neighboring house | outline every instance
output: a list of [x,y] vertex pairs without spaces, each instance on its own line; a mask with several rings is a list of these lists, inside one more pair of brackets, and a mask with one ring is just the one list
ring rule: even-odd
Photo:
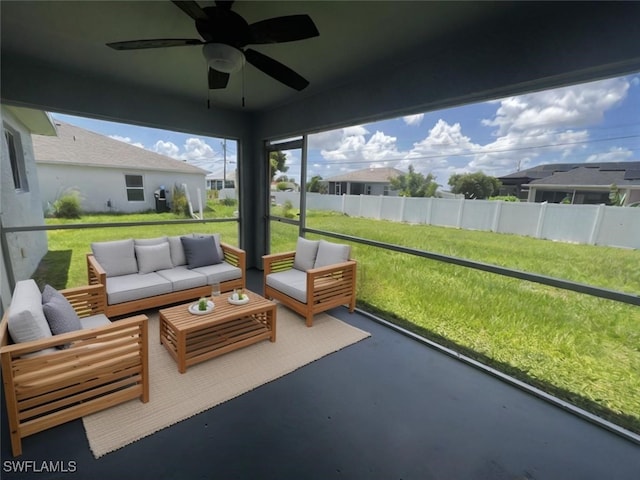
[[640,162],[626,162],[575,163],[565,164],[546,164],[498,178],[502,183],[501,194],[517,196],[521,199],[531,202],[544,202],[555,203],[566,202],[576,204],[610,204],[609,194],[614,183],[620,190],[620,194],[624,196],[624,205],[640,201]]
[[322,182],[328,183],[328,193],[338,195],[346,194],[349,195],[372,195],[397,196],[397,192],[391,189],[390,179],[407,173],[394,168],[367,168],[328,178]]
[[211,174],[206,175],[206,182],[208,190],[212,190],[235,189],[235,180],[236,174],[235,170],[233,171],[228,171],[223,173],[222,171],[210,173]]
[[58,136],[54,138],[34,135],[33,142],[42,198],[45,208],[49,208],[62,194],[74,190],[80,193],[82,212],[137,212],[157,209],[161,188],[166,188],[166,200],[160,203],[160,207],[171,206],[171,192],[174,186],[186,185],[195,210],[198,205],[198,189],[204,206],[206,199],[206,178],[207,171],[181,161],[56,120]]
[[[45,225],[31,134],[55,136],[57,131],[50,117],[44,111],[1,105],[3,133],[0,172],[0,223],[3,228]],[[13,285],[16,281],[30,278],[48,249],[46,231],[6,233],[7,244],[2,246],[2,254],[0,258],[0,299],[3,309],[9,304]]]

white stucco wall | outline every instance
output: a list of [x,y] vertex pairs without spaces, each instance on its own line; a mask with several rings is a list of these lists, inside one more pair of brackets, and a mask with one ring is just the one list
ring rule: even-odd
[[[13,183],[13,179],[7,143],[3,132],[0,171],[0,216],[3,227],[32,226],[39,226],[44,225],[44,220],[37,173],[30,130],[10,111],[2,105],[2,123],[12,128],[19,137],[25,164],[26,178],[28,186],[28,191],[16,191]],[[9,253],[11,259],[14,276],[16,281],[30,278],[35,271],[40,261],[48,250],[46,231],[32,232],[7,233],[7,238]],[[2,274],[1,295],[5,308],[11,293],[5,269],[6,265],[2,264]]]
[[[125,170],[91,166],[51,164],[40,162],[38,166],[38,176],[40,183],[43,212],[57,199],[67,191],[76,190],[80,193],[81,205],[81,210],[85,212],[119,212],[126,213],[137,212],[155,209],[155,191],[164,185],[167,192],[167,202],[171,202],[171,189],[176,184],[186,184],[192,200],[194,211],[198,209],[197,191],[199,187],[203,207],[206,203],[206,183],[204,174],[194,174],[131,169]],[[144,201],[128,201],[125,182],[125,175],[143,175]]]

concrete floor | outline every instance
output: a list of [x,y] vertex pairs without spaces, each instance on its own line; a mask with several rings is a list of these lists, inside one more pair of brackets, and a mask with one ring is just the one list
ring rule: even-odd
[[[92,457],[80,419],[24,439],[22,457],[12,459],[3,395],[2,403],[2,479],[10,479],[300,479],[452,479],[636,480],[640,479],[640,446],[635,444],[510,385],[356,313],[350,314],[342,307],[329,313],[359,328],[371,332],[372,337],[319,360],[284,377],[96,460]],[[57,462],[72,473],[33,472],[44,462]],[[260,271],[249,273],[248,287],[261,292]],[[22,474],[12,471],[19,466],[32,470]]]

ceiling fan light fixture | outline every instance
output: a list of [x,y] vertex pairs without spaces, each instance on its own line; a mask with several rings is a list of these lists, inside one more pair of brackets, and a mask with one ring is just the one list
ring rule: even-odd
[[240,50],[227,44],[219,43],[208,43],[203,46],[203,55],[206,60],[209,67],[217,71],[227,73],[234,73],[241,69],[245,61],[244,53]]

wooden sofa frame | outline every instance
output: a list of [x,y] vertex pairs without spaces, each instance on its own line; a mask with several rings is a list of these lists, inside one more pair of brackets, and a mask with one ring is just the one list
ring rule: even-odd
[[263,255],[264,281],[264,296],[268,299],[276,299],[304,317],[309,328],[313,325],[313,315],[341,305],[348,305],[349,312],[353,313],[356,303],[356,272],[357,262],[351,259],[345,262],[318,268],[311,269],[306,271],[306,290],[307,298],[305,303],[301,302],[272,287],[267,285],[266,280],[267,275],[293,268],[295,251]]
[[[0,323],[0,351],[3,385],[5,394],[13,456],[19,456],[22,452],[22,439],[38,432],[139,397],[143,403],[149,402],[148,319],[144,314],[118,321],[102,327],[80,330],[30,342],[10,344],[7,312]],[[103,284],[61,290],[81,318],[103,313],[105,296]],[[29,357],[31,353],[68,344],[66,349]]]
[[[105,313],[109,318],[141,311],[211,295],[211,285],[197,287],[116,304],[108,305],[105,291]],[[220,243],[224,256],[224,261],[240,269],[242,273],[242,278],[221,282],[220,287],[221,292],[231,291],[237,288],[245,288],[246,282],[246,254],[243,250],[224,243]],[[106,286],[107,280],[106,273],[93,254],[89,253],[87,257],[88,281],[89,285],[101,284]]]

